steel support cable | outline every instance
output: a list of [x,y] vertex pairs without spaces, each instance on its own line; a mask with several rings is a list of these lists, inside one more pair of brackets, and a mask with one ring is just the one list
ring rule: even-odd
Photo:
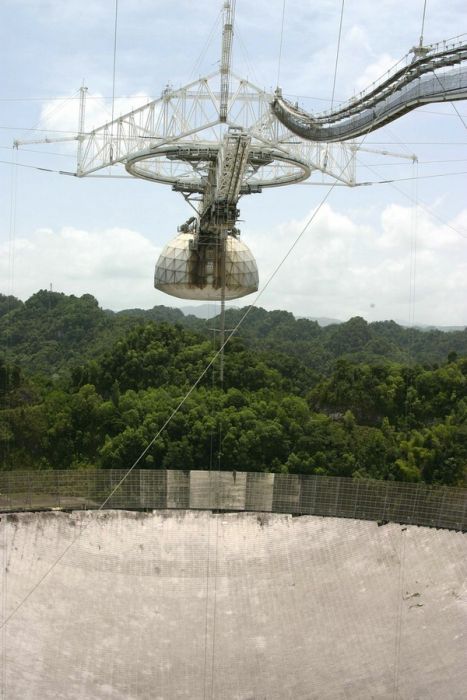
[[[45,172],[76,177],[76,173],[70,171],[56,170],[48,168],[26,164],[16,163],[13,166],[32,169]],[[413,180],[413,176],[408,177],[387,179],[373,181],[369,181],[357,182],[351,186],[356,187],[368,186],[376,184],[385,184]],[[467,171],[458,171],[454,172],[423,175],[417,175],[416,179],[430,179],[440,177],[449,177],[467,174]],[[455,162],[465,162],[465,159],[452,159],[448,160],[440,160],[421,162],[420,164],[442,163]],[[397,165],[402,165],[397,163],[391,164],[380,164],[379,167],[383,167]],[[299,185],[304,185],[323,184],[321,183],[316,183],[300,182]],[[0,160],[0,164],[12,165],[10,161]],[[119,179],[134,179],[129,176],[119,176]],[[371,165],[361,164],[370,169]],[[324,182],[324,185],[329,184]]]
[[[7,516],[3,515],[0,519],[2,522],[3,543],[2,570],[2,621],[5,620],[6,616],[8,596],[8,591],[7,587],[8,583],[8,550],[7,527]],[[7,657],[6,659],[7,650],[6,625],[2,629],[2,654],[1,663],[2,667],[1,688],[1,696],[2,700],[6,700],[7,696]]]
[[208,519],[207,525],[208,529],[207,550],[206,575],[205,602],[205,618],[204,641],[204,657],[203,680],[203,700],[206,700],[207,686],[207,673],[208,651],[208,636],[209,628],[208,630],[209,608],[209,591],[210,569],[210,535],[211,531],[210,524],[210,519]]
[[[18,170],[15,166],[15,161],[18,152],[13,148],[11,156],[11,181],[8,244],[8,289],[7,312],[7,339],[5,351],[6,386],[6,408],[11,409],[10,385],[8,367],[8,361],[10,346],[10,317],[12,297],[14,292],[15,253]],[[7,630],[4,622],[7,616],[8,592],[8,551],[7,528],[7,515],[2,516],[3,546],[2,568],[1,617],[2,622],[1,633],[2,640],[1,663],[1,700],[7,699]],[[3,455],[3,469],[9,468],[7,462],[10,455],[10,432],[9,430]]]
[[[78,140],[76,133],[76,130],[72,131],[53,129],[32,129],[25,127],[10,126],[0,125],[0,130],[17,131],[34,131],[42,133],[58,133],[72,135],[67,141],[73,141]],[[429,142],[425,141],[411,141],[406,143],[421,145],[467,145],[467,141],[433,141]],[[137,137],[126,138],[125,140],[153,140],[154,136],[139,136]],[[370,141],[369,145],[384,145],[393,144],[393,141]],[[170,142],[167,139],[162,145]],[[120,136],[117,140],[124,140]],[[40,143],[49,143],[45,140]],[[214,126],[214,124],[209,124],[209,126]],[[445,115],[448,116],[456,116],[454,115]]]
[[195,62],[192,70],[188,79],[191,80],[199,70],[207,52],[216,32],[222,16],[222,9],[218,11],[218,12],[204,45],[203,46],[198,57]]
[[[205,637],[204,660],[203,685],[203,699],[207,700],[208,696],[208,646],[209,626],[208,622],[209,618],[209,597],[211,570],[211,557],[210,553],[211,545],[211,519],[208,519],[207,563],[206,570],[206,594],[205,617]],[[217,598],[218,551],[219,535],[219,518],[215,517],[216,526],[215,539],[214,566],[214,574],[213,578],[214,582],[213,593],[214,602],[213,607],[212,632],[211,671],[210,696],[213,700],[214,678],[215,648],[216,624]]]
[[393,683],[393,700],[397,700],[399,693],[399,674],[400,658],[402,631],[403,599],[404,594],[405,566],[405,534],[408,527],[401,527],[401,544],[399,556],[399,575],[396,592],[397,598],[397,611],[396,620],[395,639]]
[[281,25],[280,37],[278,57],[278,65],[277,76],[276,87],[279,87],[280,77],[281,66],[282,52],[283,44],[284,24],[285,14],[286,0],[283,0],[282,12]]
[[[433,218],[443,225],[447,227],[461,237],[467,240],[467,232],[463,232],[453,226],[444,220],[432,211],[428,205],[421,201],[417,194],[417,202],[418,206],[428,213]],[[385,180],[367,184],[388,184],[400,194],[401,194],[411,202],[414,203],[412,197],[394,184],[395,180]],[[368,169],[376,175],[380,175],[374,168],[364,163],[359,164]],[[422,179],[424,177],[419,175],[418,179]],[[399,180],[402,181],[403,177]],[[461,174],[467,174],[466,172]]]
[[[220,334],[220,361],[219,382],[221,390],[223,389],[223,370],[224,354],[223,345],[225,337],[225,286],[226,282],[225,275],[226,236],[221,228],[221,234],[217,233],[216,248],[219,248],[219,242],[222,247],[221,251],[216,250],[217,265],[220,258],[221,270]],[[203,699],[207,700],[208,684],[208,650],[209,628],[209,600],[211,569],[211,556],[210,552],[211,542],[211,520],[209,519],[208,524],[206,584],[205,627],[204,652]],[[211,636],[212,641],[211,662],[211,674],[210,695],[212,699],[214,681],[214,664],[216,631],[215,627],[217,606],[217,578],[218,556],[218,518],[216,518],[216,538],[214,558],[213,616]],[[209,486],[209,505],[213,507],[212,454],[213,436],[211,432],[211,444]],[[218,444],[217,467],[219,473],[221,468],[221,447],[222,441],[221,420],[219,420],[218,433]],[[216,230],[220,223],[218,211],[215,216],[216,224]],[[217,345],[216,335],[213,331],[214,349]],[[214,386],[214,370],[213,372],[213,388]]]
[[[211,535],[210,520],[208,520],[207,554],[206,571],[205,604],[205,617],[204,640],[204,657],[203,680],[203,699],[206,700],[207,686],[208,641],[208,637],[209,629],[208,625],[209,605],[209,592],[210,570],[211,565],[210,558],[210,545]],[[212,493],[211,489],[212,483],[212,479],[211,475],[213,463],[214,429],[213,423],[211,424],[210,437],[209,477],[209,504],[211,505],[212,501],[211,497]],[[217,343],[216,334],[216,330],[213,325],[213,350],[215,351]],[[211,402],[210,418],[214,420],[214,401]],[[213,366],[212,377],[212,388],[214,391],[215,385],[215,374]],[[213,321],[214,317],[210,314],[208,319]]]
[[[221,224],[219,212],[216,212],[215,218],[216,232],[216,246],[217,276],[219,276],[218,268],[220,263],[221,290],[220,313],[220,358],[219,384],[222,392],[224,373],[224,352],[223,348],[225,337],[225,317],[226,253],[227,235]],[[206,582],[206,593],[204,643],[203,699],[208,700],[208,651],[209,629],[209,609],[211,570],[211,521],[209,518],[208,523]],[[219,521],[216,517],[216,534],[214,558],[214,573],[211,642],[210,668],[211,672],[210,697],[213,698],[215,649],[216,631],[217,594],[218,544],[218,533]],[[209,503],[212,509],[215,505],[213,497],[212,459],[213,437],[213,431],[211,431],[211,447],[209,472]],[[221,466],[222,438],[222,422],[219,418],[218,436],[217,472],[220,472]],[[216,348],[217,342],[215,329],[213,327],[213,347]],[[211,383],[214,389],[214,370]]]
[[[409,418],[411,391],[414,385],[414,376],[413,372],[414,360],[414,341],[413,330],[415,319],[416,282],[417,260],[418,209],[418,162],[414,160],[413,165],[416,175],[413,179],[414,190],[411,199],[413,203],[411,221],[410,256],[409,291],[408,307],[409,311],[409,336],[408,349],[409,371],[407,381],[405,405],[405,429],[409,432]],[[399,583],[397,591],[397,609],[395,635],[393,684],[393,700],[397,700],[399,696],[399,671],[400,665],[403,617],[405,550],[405,533],[408,528],[404,527],[401,531],[401,549],[399,565]]]
[[[74,157],[68,153],[63,153],[47,151],[47,156],[56,156],[68,158]],[[37,154],[44,155],[44,151],[40,150],[25,148],[21,147],[21,152],[32,153]],[[0,145],[0,149],[5,150],[11,151],[11,145],[3,144],[5,145]]]
[[[387,179],[374,181],[370,181],[358,182],[351,186],[356,187],[367,186],[377,184],[387,184],[397,182],[410,181],[415,179],[419,180],[424,179],[430,179],[440,177],[450,177],[458,175],[466,175],[467,171],[456,171],[458,172],[443,173],[424,175],[420,175],[398,178]],[[368,165],[365,165],[365,167],[372,168]]]
[[453,102],[450,103],[455,112],[457,117],[458,117],[465,129],[467,129],[467,125],[459,111]]
[[[210,442],[209,465],[209,471],[211,471],[213,463],[213,456],[214,434],[213,424],[211,424],[210,431]],[[216,330],[213,324],[212,330],[213,334],[212,339],[212,348],[214,352],[217,344],[216,335]],[[208,321],[214,324],[214,316],[211,312],[211,304],[209,304]],[[214,367],[211,375],[212,391],[215,387],[215,374]],[[215,403],[211,402],[210,411],[210,417],[214,422],[214,404]]]
[[11,160],[9,164],[11,167],[11,191],[9,217],[8,251],[8,291],[9,295],[13,295],[14,289],[15,259],[16,218],[17,204],[17,187],[18,175],[17,150],[13,148]]
[[[462,124],[465,129],[467,129],[467,125],[463,117],[453,102],[450,102],[451,105],[455,112],[457,117],[458,117]],[[439,78],[436,73],[437,72],[433,72],[435,77],[438,81],[441,87],[443,87],[441,82]]]
[[36,130],[34,129],[42,123],[45,119],[49,119],[52,115],[58,113],[66,106],[68,102],[75,99],[79,99],[79,90],[76,90],[72,95],[66,98],[63,98],[63,101],[60,103],[50,107],[46,112],[41,115],[41,117],[34,125],[30,130]]
[[[334,105],[335,90],[337,77],[338,66],[340,51],[341,40],[344,9],[345,0],[342,0],[341,5],[337,45],[335,62],[332,89],[331,96],[330,111],[332,112]],[[326,144],[326,147],[324,155],[323,166],[325,170],[327,169],[329,150],[329,144]]]
[[50,129],[31,127],[24,127],[12,126],[0,125],[0,129],[19,132],[30,131],[44,133],[61,134],[76,135],[76,130],[70,131],[72,130],[56,129]]
[[[414,205],[411,212],[410,249],[409,280],[408,309],[409,336],[408,349],[409,371],[407,380],[405,404],[405,426],[407,433],[410,429],[409,422],[409,412],[411,404],[412,391],[414,384],[413,365],[414,367],[414,338],[412,330],[415,322],[416,277],[417,263],[417,244],[418,222],[418,178],[414,176],[413,187],[412,201]],[[413,167],[417,174],[418,163],[414,160]],[[397,667],[400,659],[397,658],[395,664]]]
[[340,51],[341,40],[342,32],[343,19],[345,0],[342,0],[341,7],[339,26],[337,47],[336,54],[334,70],[333,82],[331,98],[330,111],[332,112],[334,105],[335,90],[336,84]]
[[113,59],[112,82],[112,93],[111,116],[110,150],[110,161],[113,162],[113,135],[114,123],[115,101],[116,68],[117,48],[117,40],[118,18],[118,0],[115,0],[114,25],[113,50]]
[[[406,141],[405,144],[416,145],[420,145],[443,146],[467,146],[467,141]],[[372,146],[376,145],[382,145],[386,146],[390,145],[392,146],[394,145],[393,141],[372,141],[367,144]],[[449,116],[454,116],[453,114]]]
[[[455,158],[453,159],[423,160],[417,160],[418,164],[422,166],[425,165],[429,165],[451,163],[467,163],[467,158]],[[369,164],[369,166],[380,167],[394,167],[411,166],[414,164],[410,162],[404,162],[392,161],[394,162],[389,162]],[[432,175],[425,176],[421,175],[417,175],[417,178],[431,177]],[[449,175],[453,173],[442,173],[434,176]],[[305,183],[298,183],[301,184],[307,184]],[[359,184],[364,184],[362,183],[356,183]]]
[[219,515],[215,518],[216,528],[215,550],[214,587],[214,602],[213,611],[212,634],[212,644],[211,667],[211,689],[210,696],[211,700],[214,700],[214,681],[215,675],[214,671],[215,667],[215,650],[216,628],[217,600],[217,589],[218,567],[218,557],[219,535]]
[[[59,101],[65,102],[75,100],[79,101],[81,99],[79,95],[79,89],[74,92],[72,96],[59,96],[29,97],[18,97],[12,98],[4,97],[0,97],[0,102],[36,102],[38,101],[43,102],[50,101],[48,102]],[[112,99],[112,95],[87,95],[87,101],[92,100],[97,100]],[[126,95],[115,95],[115,100],[124,99],[128,99],[135,96],[131,94]]]
[[400,139],[397,133],[393,130],[392,126],[386,126],[386,130],[390,137],[394,139],[394,143],[401,147],[404,152],[409,156],[412,162],[417,159],[414,153],[410,150],[408,146],[404,141]]
[[[258,303],[301,240],[329,198],[338,183],[338,179],[335,179],[296,237],[270,275],[263,287],[258,293],[253,301],[247,308],[235,326],[229,332],[221,347],[216,351],[192,385],[170,413],[168,417],[131,466],[125,473],[96,510],[96,512],[102,511],[117,491],[145,456],[169,424],[198,386],[209,370],[220,356],[226,346]],[[9,614],[2,622],[0,629],[4,627],[22,607],[61,561],[92,523],[88,522],[80,531],[76,537],[72,539],[62,552]],[[345,171],[353,155],[352,155],[342,168],[338,177]],[[362,142],[363,143],[368,134],[366,134]]]
[[[245,60],[246,69],[252,77],[254,81],[258,84],[261,82],[258,78],[254,65],[245,42],[237,24],[236,31],[236,36]],[[247,81],[249,77],[247,72]]]
[[[11,319],[10,315],[11,309],[11,304],[15,289],[16,222],[17,218],[17,198],[18,184],[17,153],[16,149],[13,149],[11,157],[10,201],[8,235],[8,287],[7,318],[7,339],[5,351],[5,363],[7,372],[6,387],[7,391],[6,402],[7,408],[11,408],[10,399],[8,375],[8,363],[11,338],[10,327]],[[10,438],[8,435],[4,457],[4,467],[8,469],[7,461],[10,455]]]
[[415,319],[416,285],[417,261],[417,245],[418,223],[418,161],[413,161],[413,169],[415,174],[413,178],[413,194],[414,206],[412,207],[411,228],[410,264],[410,279],[409,302],[409,325],[413,327]]
[[0,160],[0,164],[4,164],[12,166],[16,169],[17,168],[24,168],[37,170],[45,172],[53,173],[57,174],[66,175],[76,176],[76,172],[57,170],[49,168],[27,164],[18,163],[16,162],[12,164],[10,161]]
[[426,10],[427,0],[424,0],[424,3],[422,16],[421,29],[419,43],[420,47],[423,47],[424,31],[426,12]]

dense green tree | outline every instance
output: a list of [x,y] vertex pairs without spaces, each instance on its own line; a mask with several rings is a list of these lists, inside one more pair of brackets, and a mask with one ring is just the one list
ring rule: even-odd
[[[23,304],[13,298],[0,297],[0,324],[3,358],[0,364],[0,444],[2,469],[82,468],[90,465],[105,468],[131,467],[196,469],[217,468],[351,476],[355,478],[394,479],[456,485],[465,483],[467,460],[467,332],[449,333],[404,329],[392,322],[370,324],[357,317],[344,324],[321,328],[313,320],[295,319],[291,313],[253,308],[226,348],[223,387],[219,380],[220,370],[208,326],[217,323],[192,318],[188,323],[179,310],[156,307],[149,312],[131,311],[119,314],[103,311],[89,294],[80,298],[42,291]],[[234,327],[244,312],[233,309],[228,312],[228,327]]]

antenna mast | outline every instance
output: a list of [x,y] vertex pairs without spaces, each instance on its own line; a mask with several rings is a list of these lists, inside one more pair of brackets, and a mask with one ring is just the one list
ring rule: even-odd
[[221,79],[219,117],[221,122],[226,122],[227,118],[230,81],[230,71],[232,54],[233,32],[233,28],[235,13],[235,4],[236,0],[225,0],[223,10],[223,15],[224,21],[223,28],[220,73]]

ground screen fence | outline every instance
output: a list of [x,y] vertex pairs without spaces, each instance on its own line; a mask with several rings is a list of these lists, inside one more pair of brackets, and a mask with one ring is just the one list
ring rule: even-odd
[[287,513],[294,515],[314,515],[402,523],[467,531],[467,489],[387,481],[356,480],[352,478],[222,471],[143,470],[135,469],[117,486],[126,474],[126,470],[46,471],[0,472],[0,511],[9,512],[56,509],[70,510],[83,509],[99,509],[112,492],[105,505],[105,509],[179,509]]

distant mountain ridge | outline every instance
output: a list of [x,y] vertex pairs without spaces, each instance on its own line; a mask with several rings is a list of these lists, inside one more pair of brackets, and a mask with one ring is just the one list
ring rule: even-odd
[[305,318],[305,319],[317,322],[321,327],[326,327],[330,325],[336,325],[341,324],[344,322],[338,319],[326,317],[319,317],[307,316],[305,317],[296,317],[299,318]]
[[[61,293],[41,290],[24,302],[12,297],[0,295],[0,348],[8,362],[16,364],[29,372],[51,375],[68,371],[71,366],[97,358],[129,330],[149,322],[182,326],[213,342],[213,328],[219,324],[219,308],[214,305],[189,306],[182,309],[159,305],[147,310],[135,308],[116,312],[102,309],[95,298],[88,294],[78,297]],[[278,310],[268,311],[262,308],[250,308],[248,316],[244,319],[245,308],[229,307],[226,312],[226,328],[234,328],[241,322],[235,337],[255,350],[282,354],[297,361],[308,370],[324,373],[329,373],[339,357],[353,362],[374,364],[383,361],[407,364],[419,363],[426,364],[442,363],[451,355],[467,355],[467,330],[405,328],[393,321],[381,321],[369,323],[361,317],[355,317],[345,322],[323,317],[297,318],[290,312]]]
[[[413,327],[423,331],[438,330],[444,332],[453,332],[465,330],[466,326],[447,326],[424,324],[416,323],[412,325],[400,320],[396,320],[397,325],[407,329]],[[308,320],[315,321],[322,327],[326,327],[329,325],[336,325],[344,323],[346,322],[339,319],[324,317],[319,317],[307,316],[305,317],[296,317],[299,318],[304,318]]]
[[[174,310],[179,310],[186,316],[193,316],[205,320],[216,317],[219,313],[219,304],[211,303],[213,304],[205,304],[182,307],[168,307]],[[348,322],[331,317],[299,316],[294,315],[297,320],[302,319],[317,322],[319,326],[324,328],[331,325],[338,325]],[[420,330],[438,330],[444,332],[450,332],[463,331],[467,326],[448,326],[418,323],[414,323],[413,327]],[[400,320],[395,320],[396,323],[403,328],[412,328],[411,324]],[[229,306],[228,309],[238,309],[238,306]],[[143,310],[133,309],[132,312],[143,312]],[[128,313],[128,311],[121,311],[120,313]]]

